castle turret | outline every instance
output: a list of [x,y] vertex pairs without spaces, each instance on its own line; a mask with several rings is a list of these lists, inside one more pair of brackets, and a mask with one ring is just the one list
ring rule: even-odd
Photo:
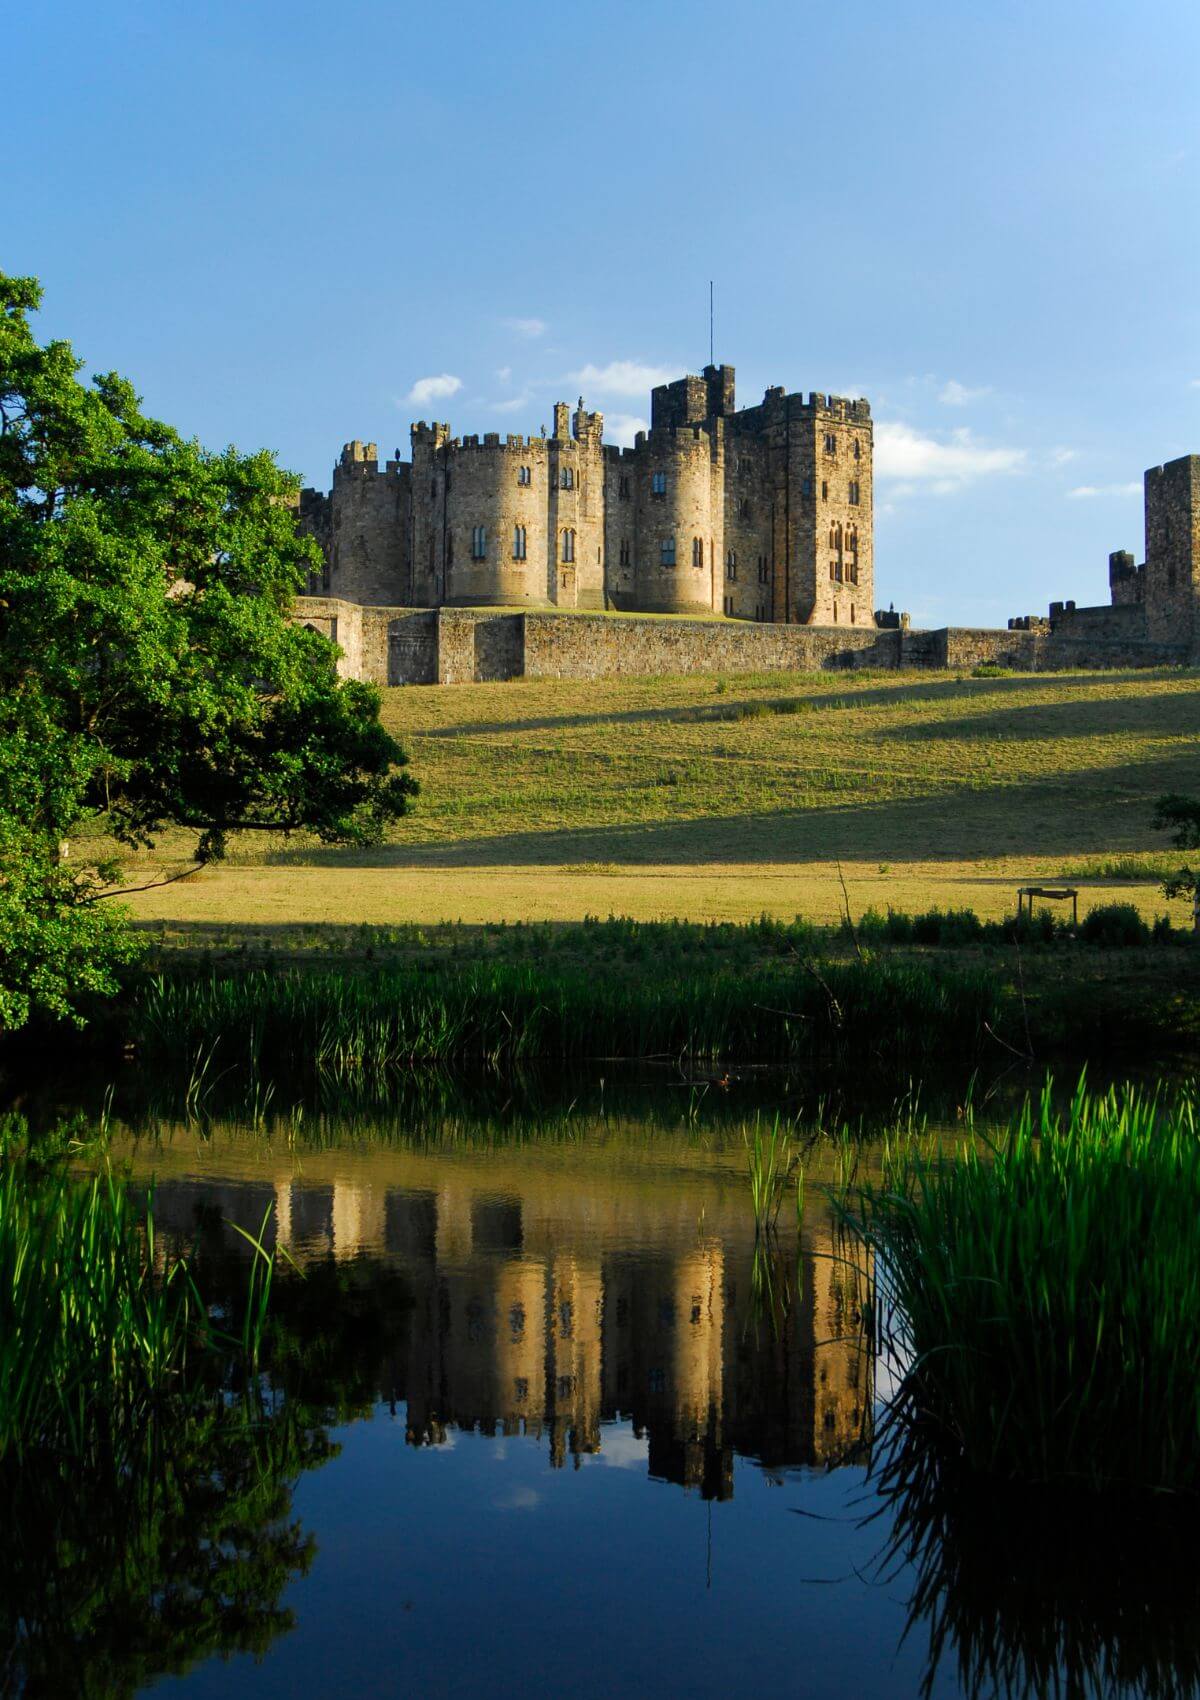
[[1144,480],[1146,548],[1144,596],[1147,636],[1152,641],[1200,647],[1200,456],[1190,455],[1146,471]]

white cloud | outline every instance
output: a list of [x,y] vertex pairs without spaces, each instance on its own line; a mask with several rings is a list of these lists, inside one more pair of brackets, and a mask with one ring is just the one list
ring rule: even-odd
[[616,360],[602,367],[591,363],[580,369],[568,374],[569,382],[602,395],[643,396],[653,387],[667,382],[678,375],[673,369],[656,366],[633,360]]
[[[881,422],[876,425],[874,440],[874,463],[877,476],[886,480],[903,480],[909,486],[919,484],[937,494],[948,494],[977,477],[1017,472],[1024,467],[1027,457],[1025,449],[986,446],[977,442],[967,428],[959,428],[945,441],[921,434],[910,426],[899,422]],[[910,493],[902,486],[891,492],[895,495]]]
[[1077,458],[1079,451],[1066,447],[1055,447],[1050,451],[1049,458],[1051,463],[1055,465],[1063,465]]
[[511,382],[512,370],[511,366],[504,366],[496,370],[495,374],[497,381],[506,385]]
[[604,439],[621,447],[633,447],[636,434],[640,431],[648,431],[649,425],[647,420],[639,416],[624,413],[604,414]]
[[436,400],[449,398],[462,389],[462,379],[447,372],[439,375],[420,378],[414,383],[405,400],[409,403],[423,405]]
[[516,412],[530,405],[531,397],[527,391],[501,401],[488,403],[493,412],[510,413]]
[[535,340],[543,336],[548,327],[546,322],[536,317],[526,318],[508,318],[503,321],[504,325],[518,335],[528,340]]
[[939,399],[944,405],[956,407],[965,406],[990,394],[990,386],[969,387],[951,378],[944,385],[939,393]]
[[1139,480],[1105,485],[1083,485],[1073,488],[1066,493],[1070,499],[1085,499],[1101,496],[1128,496],[1142,494],[1143,486]]

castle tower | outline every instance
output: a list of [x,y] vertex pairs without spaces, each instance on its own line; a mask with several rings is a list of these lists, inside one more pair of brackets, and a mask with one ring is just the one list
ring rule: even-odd
[[866,401],[770,388],[759,405],[737,411],[734,367],[710,365],[651,391],[651,426],[629,450],[604,445],[602,414],[556,402],[551,432],[534,437],[486,435],[451,438],[448,424],[418,422],[411,427],[411,464],[395,458],[380,472],[376,446],[356,439],[343,447],[329,498],[305,489],[299,500],[299,524],[320,542],[326,566],[311,576],[308,591],[377,606],[540,607],[704,614],[801,624],[867,626],[873,624],[872,424]]
[[1146,549],[1144,600],[1148,640],[1187,645],[1195,652],[1200,646],[1200,456],[1190,455],[1146,471],[1144,480]]

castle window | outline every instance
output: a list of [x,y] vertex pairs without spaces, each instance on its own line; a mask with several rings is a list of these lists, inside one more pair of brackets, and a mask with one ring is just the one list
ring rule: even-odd
[[473,527],[472,534],[471,554],[473,559],[480,560],[486,558],[486,528],[482,526]]
[[560,472],[560,487],[563,489],[570,489],[574,488],[574,472],[573,468],[564,466]]
[[522,561],[526,559],[526,527],[522,525],[516,525],[514,529],[513,542],[513,560]]
[[656,496],[665,496],[666,492],[667,481],[665,472],[654,472],[652,476],[651,486],[652,494]]
[[838,623],[838,605],[836,601],[833,602],[833,619],[834,623]]
[[751,517],[751,505],[749,500],[744,498],[740,504],[740,517],[748,521]]
[[829,490],[828,482],[824,479],[821,484],[821,500],[828,500]]
[[516,1404],[524,1403],[528,1400],[529,1388],[529,1382],[527,1378],[515,1378],[514,1383],[514,1397]]
[[730,580],[736,580],[737,576],[737,556],[734,550],[727,551],[726,572],[726,577]]
[[618,494],[620,498],[628,499],[630,493],[630,481],[628,475],[621,475],[618,481]]
[[518,469],[518,476],[517,481],[519,485],[526,486],[530,485],[532,481],[532,471],[530,466],[526,465],[521,465]]
[[860,484],[856,481],[851,481],[849,488],[849,500],[852,505],[859,505],[861,488]]
[[830,456],[836,456],[837,443],[836,434],[832,432],[826,432],[824,439],[824,449],[826,454]]
[[811,498],[813,494],[813,480],[811,476],[807,476],[802,479],[801,491],[802,497]]
[[628,539],[621,539],[619,547],[619,564],[627,567],[630,563],[630,545]]
[[666,567],[674,567],[676,563],[676,547],[675,536],[661,539],[660,550],[661,566]]
[[704,564],[704,547],[703,540],[697,537],[693,539],[692,556],[692,562],[693,568],[702,568]]
[[561,535],[561,542],[562,548],[561,559],[564,564],[573,563],[575,559],[575,544],[576,534],[573,529],[564,529]]
[[858,461],[861,457],[861,441],[857,436],[854,440],[854,458]]
[[850,609],[850,623],[855,624],[856,620],[855,605],[852,602]]
[[733,597],[726,595],[723,602],[724,612],[726,616],[732,616],[733,612]]

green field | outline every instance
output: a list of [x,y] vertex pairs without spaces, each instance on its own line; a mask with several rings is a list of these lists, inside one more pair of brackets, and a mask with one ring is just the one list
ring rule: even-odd
[[[819,674],[514,683],[388,690],[383,718],[406,746],[423,791],[415,810],[379,849],[349,852],[298,841],[240,839],[227,865],[132,900],[138,917],[184,931],[408,922],[578,919],[588,914],[737,920],[762,913],[832,920],[841,911],[843,877],[852,910],[970,905],[985,917],[1009,913],[1020,881],[1069,878],[1087,885],[1083,906],[1120,897],[1151,915],[1166,908],[1155,882],[1169,861],[1168,845],[1149,828],[1154,799],[1164,791],[1200,792],[1200,675],[1176,671],[968,678],[947,674]],[[182,838],[128,864],[138,881],[181,866]]]

